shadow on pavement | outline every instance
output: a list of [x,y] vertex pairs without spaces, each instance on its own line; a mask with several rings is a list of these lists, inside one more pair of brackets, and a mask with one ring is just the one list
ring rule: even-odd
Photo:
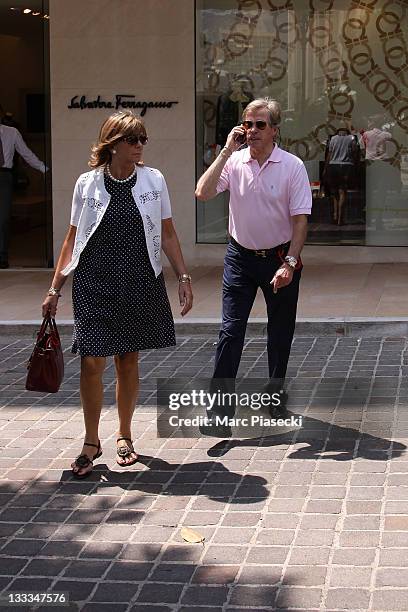
[[287,457],[293,459],[329,459],[339,461],[349,461],[359,458],[381,461],[400,456],[408,447],[404,444],[388,438],[383,438],[362,432],[355,428],[327,423],[318,419],[288,411],[283,415],[289,417],[303,417],[302,428],[298,430],[279,434],[260,436],[249,439],[237,439],[223,440],[210,448],[207,453],[210,456],[225,456],[231,448],[244,447],[270,447],[294,443],[307,445],[291,452]]

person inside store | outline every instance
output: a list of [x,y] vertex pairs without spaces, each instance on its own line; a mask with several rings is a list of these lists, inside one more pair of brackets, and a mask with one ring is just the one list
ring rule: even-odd
[[163,249],[179,281],[178,290],[182,317],[191,309],[193,299],[190,276],[187,272],[179,242],[173,223],[170,201],[165,179],[159,170],[142,165],[143,150],[148,141],[145,125],[136,115],[127,111],[113,114],[103,122],[97,142],[93,147],[89,164],[92,171],[80,175],[74,189],[70,225],[62,247],[51,286],[42,305],[43,315],[55,316],[61,291],[68,274],[74,270],[72,292],[74,323],[72,352],[81,355],[80,389],[85,425],[85,438],[81,452],[72,464],[73,477],[84,478],[92,471],[93,461],[103,454],[98,430],[103,400],[102,377],[108,356],[113,356],[116,370],[116,395],[119,423],[117,434],[116,460],[120,466],[129,467],[138,460],[132,440],[132,420],[139,389],[138,367],[139,351],[175,346],[174,324],[162,270],[161,253]]
[[[294,331],[302,264],[300,257],[307,233],[307,216],[311,213],[312,197],[308,176],[303,161],[276,145],[281,117],[281,108],[276,100],[265,98],[251,101],[243,111],[242,124],[231,129],[224,147],[217,158],[197,182],[196,196],[199,200],[208,201],[224,190],[229,190],[229,239],[224,262],[222,309],[222,322],[215,357],[213,379],[236,379],[242,353],[247,323],[258,289],[262,289],[267,309],[267,348],[269,375],[273,387],[276,382],[281,389],[284,384]],[[243,142],[248,146],[240,150]]]
[[349,129],[345,127],[337,130],[336,134],[331,137],[326,148],[325,163],[323,173],[323,181],[327,183],[331,195],[333,199],[333,222],[339,226],[344,225],[344,210],[347,199],[347,192],[352,186],[355,179],[355,170],[359,160],[360,151],[357,139],[355,135],[351,134]]
[[13,189],[13,160],[16,152],[33,168],[44,174],[47,170],[45,165],[28,147],[24,141],[21,134],[16,128],[5,124],[3,120],[0,124],[0,269],[5,269],[9,267],[9,259],[8,255],[9,245],[10,223],[12,207]]

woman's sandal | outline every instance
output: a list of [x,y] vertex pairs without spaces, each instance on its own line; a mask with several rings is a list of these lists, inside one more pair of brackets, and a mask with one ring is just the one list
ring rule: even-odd
[[[81,469],[87,468],[92,464],[95,459],[99,458],[102,454],[101,446],[98,440],[98,445],[90,443],[85,442],[84,445],[94,447],[98,449],[95,455],[91,459],[85,454],[79,455],[75,460],[75,465]],[[78,472],[71,471],[75,479],[83,479],[90,475],[92,471],[92,469],[81,474]]]
[[124,459],[132,454],[136,454],[136,458],[129,462],[125,463],[121,463],[117,460],[118,465],[122,467],[128,467],[136,463],[138,459],[137,455],[133,447],[133,441],[129,438],[123,437],[117,438],[117,442],[124,440],[131,443],[131,447],[127,445],[117,447],[117,454],[119,458]]

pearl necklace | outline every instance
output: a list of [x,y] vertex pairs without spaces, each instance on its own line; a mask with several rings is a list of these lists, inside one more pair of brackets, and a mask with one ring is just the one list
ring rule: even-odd
[[112,176],[110,169],[110,165],[108,164],[105,169],[107,174],[113,181],[118,183],[122,183],[122,184],[130,181],[135,175],[137,171],[137,167],[135,163],[134,169],[130,176],[124,179],[119,179]]

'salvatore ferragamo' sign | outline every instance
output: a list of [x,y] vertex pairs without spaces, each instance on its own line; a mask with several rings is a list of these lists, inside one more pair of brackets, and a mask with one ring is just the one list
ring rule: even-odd
[[173,105],[178,104],[178,101],[144,101],[136,100],[136,95],[126,94],[116,94],[114,99],[108,100],[103,100],[99,94],[95,99],[88,99],[86,95],[77,95],[71,98],[68,109],[78,109],[82,110],[87,109],[103,109],[103,108],[119,110],[120,109],[140,109],[140,115],[144,116],[148,109],[160,109],[171,108]]

